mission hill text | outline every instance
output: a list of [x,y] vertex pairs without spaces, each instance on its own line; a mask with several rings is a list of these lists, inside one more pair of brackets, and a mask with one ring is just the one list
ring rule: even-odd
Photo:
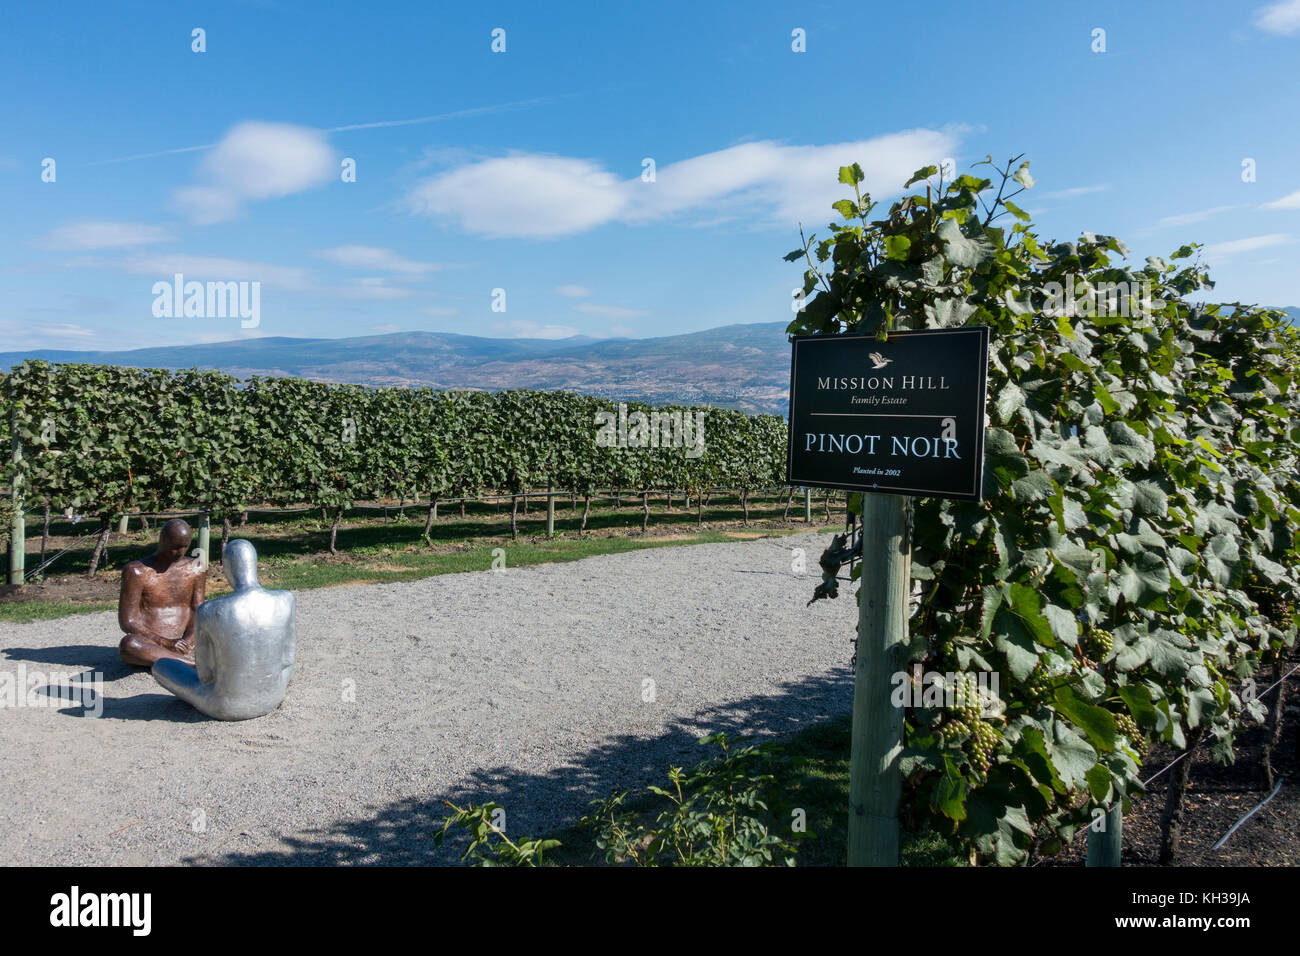
[[901,390],[949,390],[945,376],[905,375],[897,376],[853,377],[818,377],[817,382],[817,390],[843,390],[852,391],[862,389],[874,390],[881,389],[894,389],[897,380]]

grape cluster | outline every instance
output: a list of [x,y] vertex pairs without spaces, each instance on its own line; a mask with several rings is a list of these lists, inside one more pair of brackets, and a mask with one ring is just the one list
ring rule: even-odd
[[982,711],[982,705],[977,679],[972,675],[967,674],[960,677],[959,682],[954,688],[954,696],[958,711],[967,722],[975,722],[980,718]]
[[994,752],[999,739],[998,733],[991,727],[987,721],[977,720],[972,727],[972,735],[970,740],[971,756],[972,762],[981,773],[986,773],[991,765]]
[[1031,699],[1038,700],[1046,699],[1051,697],[1055,679],[1046,666],[1040,663],[1030,674],[1025,685],[1025,691]]
[[945,745],[952,745],[964,735],[967,734],[969,729],[963,720],[957,719],[953,719],[946,722],[939,727],[939,733]]
[[1117,731],[1131,741],[1138,741],[1140,738],[1140,732],[1136,723],[1130,715],[1122,713],[1113,714],[1115,720]]
[[1094,628],[1089,630],[1086,636],[1085,647],[1091,657],[1095,660],[1100,661],[1105,659],[1110,654],[1113,647],[1113,638],[1109,632]]
[[953,745],[964,737],[966,753],[977,773],[977,779],[984,780],[1000,737],[989,721],[982,719],[982,704],[976,680],[973,676],[965,676],[956,689],[956,707],[952,710],[948,719],[938,730],[945,745]]

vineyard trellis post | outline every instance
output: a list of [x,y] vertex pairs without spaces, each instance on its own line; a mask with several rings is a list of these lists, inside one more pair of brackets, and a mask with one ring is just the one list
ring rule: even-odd
[[18,433],[18,419],[16,406],[11,413],[12,459],[12,492],[13,516],[10,530],[8,584],[21,586],[24,582],[25,560],[25,526],[24,501],[21,483],[22,479],[21,471],[23,455],[22,443]]
[[1122,829],[1122,797],[1119,797],[1107,810],[1101,820],[1101,829],[1095,829],[1091,824],[1088,829],[1086,867],[1121,867]]
[[210,523],[208,511],[204,511],[200,517],[198,535],[198,549],[200,552],[200,560],[205,568],[208,564],[210,556],[209,550],[210,536]]
[[38,568],[43,568],[45,564],[45,559],[47,544],[49,536],[50,514],[50,504],[48,498],[44,501],[43,514],[43,526],[40,550],[38,561]]

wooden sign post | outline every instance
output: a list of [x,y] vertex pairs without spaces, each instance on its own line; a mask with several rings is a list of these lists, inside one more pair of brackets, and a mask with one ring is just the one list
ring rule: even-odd
[[10,528],[8,562],[8,584],[13,585],[23,585],[25,577],[25,504],[21,485],[23,450],[17,429],[18,420],[16,409],[11,417],[12,455],[13,474],[12,483],[12,501],[14,512]]
[[851,747],[847,862],[851,866],[898,866],[900,855],[898,808],[901,792],[899,760],[903,747],[904,711],[893,704],[894,676],[905,668],[900,653],[907,642],[911,574],[911,496],[937,496],[978,500],[982,497],[984,417],[989,331],[986,326],[960,329],[892,332],[886,341],[862,335],[796,337],[793,341],[787,481],[792,484],[853,489],[863,492],[862,564]]
[[899,864],[900,840],[897,812],[901,791],[901,778],[898,763],[903,743],[904,709],[892,705],[892,675],[903,668],[898,651],[907,642],[911,555],[910,500],[898,495],[865,495],[863,502],[862,567],[850,761],[850,806],[847,860],[849,866],[895,866]]

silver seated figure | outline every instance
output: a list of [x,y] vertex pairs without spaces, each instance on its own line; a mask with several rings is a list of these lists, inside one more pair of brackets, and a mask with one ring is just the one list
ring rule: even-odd
[[281,704],[294,667],[297,640],[295,595],[289,591],[267,591],[257,583],[257,554],[250,540],[234,538],[223,548],[223,569],[235,592],[203,602],[196,611],[194,665],[175,659],[156,660],[151,671],[158,683],[208,716],[223,720],[243,720],[265,715]]

